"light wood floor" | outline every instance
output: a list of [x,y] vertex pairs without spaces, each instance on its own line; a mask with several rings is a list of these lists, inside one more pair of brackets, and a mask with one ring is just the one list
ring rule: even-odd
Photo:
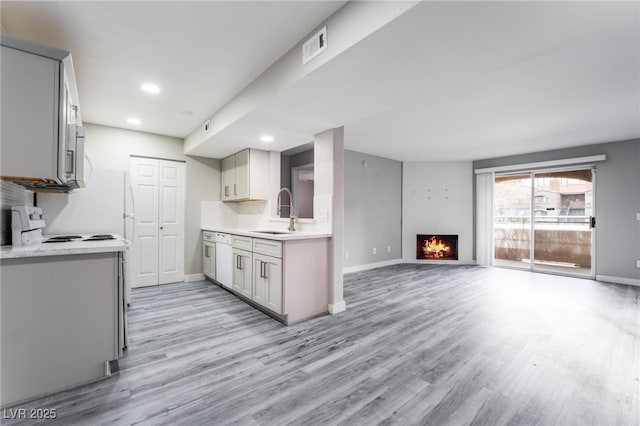
[[563,425],[640,425],[640,289],[571,278],[500,269],[459,266],[399,265],[345,276],[346,312],[286,327],[250,307],[218,287],[205,282],[175,284],[134,291],[129,319],[130,343],[128,354],[120,362],[120,373],[113,378],[22,406],[57,408],[57,424],[182,424],[295,425],[374,424],[493,425],[512,424]]

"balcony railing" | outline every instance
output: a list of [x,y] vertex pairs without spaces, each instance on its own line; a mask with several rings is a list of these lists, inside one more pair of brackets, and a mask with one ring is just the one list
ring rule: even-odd
[[[589,267],[591,262],[591,239],[590,216],[535,216],[533,229],[535,237],[534,259],[544,261],[568,262],[585,267]],[[494,216],[494,232],[495,254],[496,259],[521,261],[530,258],[531,226],[531,216],[504,216]]]

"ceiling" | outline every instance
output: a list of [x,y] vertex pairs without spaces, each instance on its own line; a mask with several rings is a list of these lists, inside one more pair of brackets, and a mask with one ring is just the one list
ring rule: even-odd
[[[72,52],[83,118],[86,122],[183,138],[200,125],[301,39],[346,2],[342,1],[267,2],[175,1],[3,1],[0,8],[3,30],[12,35]],[[140,90],[140,85],[146,82],[155,83],[161,90],[159,94],[151,95]],[[133,126],[126,121],[131,117],[138,118],[141,123]]]
[[[332,127],[345,126],[345,148],[404,161],[444,161],[471,160],[640,137],[640,2],[421,2],[299,81],[279,91],[201,144],[193,154],[220,157],[246,146],[261,147],[256,136],[266,128],[277,138],[269,149],[284,150],[313,140],[313,135]],[[184,138],[317,26],[344,3],[312,2],[222,2],[28,3],[2,1],[2,23],[10,34],[73,51],[84,121],[133,129],[124,121],[129,114],[138,114],[143,122],[137,129]],[[163,88],[155,98],[139,91],[138,86],[149,79]]]

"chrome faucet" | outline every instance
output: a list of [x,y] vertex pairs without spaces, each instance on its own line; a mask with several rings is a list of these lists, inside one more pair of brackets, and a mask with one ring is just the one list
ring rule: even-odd
[[[295,217],[293,213],[293,197],[291,191],[287,188],[281,188],[278,194],[277,203],[278,204],[277,211],[277,215],[280,216],[282,207],[289,207],[289,213],[290,211],[289,220],[289,225],[288,229],[291,233],[295,231],[295,224],[294,226]],[[289,196],[289,205],[283,205],[281,202],[281,197],[283,192],[286,192]]]

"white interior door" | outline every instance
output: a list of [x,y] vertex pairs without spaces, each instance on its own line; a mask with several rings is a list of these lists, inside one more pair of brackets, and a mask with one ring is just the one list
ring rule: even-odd
[[184,279],[184,168],[184,163],[159,160],[160,171],[159,176],[159,253],[159,284],[181,281]]
[[131,183],[134,201],[134,227],[131,251],[131,287],[140,287],[180,281],[184,280],[184,217],[185,167],[184,163],[148,158],[130,157]]
[[131,271],[132,287],[138,287],[158,284],[158,235],[159,231],[158,210],[158,160],[135,157],[130,158],[130,171],[135,210],[134,215],[134,229],[131,250]]

